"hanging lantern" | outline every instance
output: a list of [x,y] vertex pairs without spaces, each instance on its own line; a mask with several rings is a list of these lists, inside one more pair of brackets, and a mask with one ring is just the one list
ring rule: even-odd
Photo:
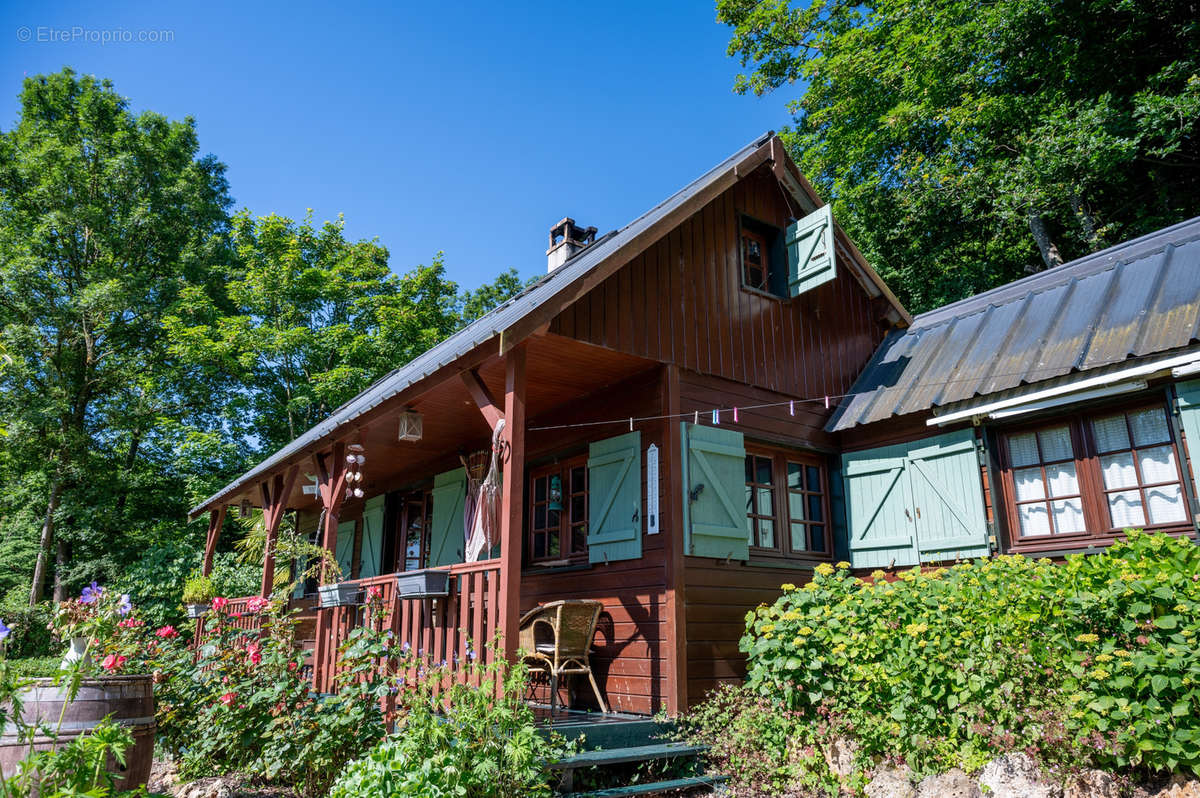
[[251,514],[251,506],[249,498],[244,498],[241,503],[240,508],[240,518],[248,518]]
[[549,499],[548,510],[553,511],[563,511],[562,496],[562,484],[561,479],[558,475],[554,475],[550,478],[549,491]]
[[399,432],[398,436],[400,441],[418,441],[422,439],[423,433],[423,418],[421,414],[411,409],[407,409],[400,414],[399,421]]

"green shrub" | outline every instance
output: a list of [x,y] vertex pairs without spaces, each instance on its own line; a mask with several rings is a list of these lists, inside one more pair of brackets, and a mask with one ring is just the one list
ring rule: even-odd
[[[111,588],[121,593],[130,595],[147,624],[156,628],[167,624],[182,626],[186,621],[178,586],[199,570],[203,553],[189,541],[180,540],[149,547],[138,560],[132,563],[113,580]],[[216,552],[211,578],[213,591],[207,598],[217,595],[232,596],[252,595],[258,593],[261,574],[261,564],[251,565],[239,562],[234,552]]]
[[195,575],[187,579],[182,590],[182,603],[199,605],[209,603],[217,594],[213,580],[208,576]]
[[57,675],[61,661],[61,657],[55,656],[38,657],[17,659],[8,659],[7,663],[12,673],[17,677],[27,678],[51,677]]
[[527,686],[524,667],[507,668],[499,657],[499,664],[475,669],[484,684],[492,684],[492,677],[503,679],[502,696],[497,700],[493,689],[457,684],[435,697],[430,686],[439,680],[428,677],[403,695],[401,720],[395,733],[363,757],[349,764],[335,783],[329,798],[450,798],[518,798],[551,795],[546,764],[570,752],[559,737],[549,741],[536,729],[533,713],[522,698]]
[[0,618],[11,631],[3,643],[5,656],[10,659],[21,659],[50,656],[54,648],[51,627],[53,604],[46,602],[30,607],[23,603],[14,603],[0,607]]
[[[1069,557],[1064,565],[1007,555],[946,568],[906,570],[892,583],[877,571],[872,582],[856,579],[844,567],[820,566],[812,582],[798,590],[787,584],[780,600],[749,613],[741,647],[749,656],[748,689],[789,714],[796,724],[792,737],[820,746],[839,736],[857,740],[861,762],[877,757],[901,758],[920,773],[960,766],[972,771],[999,753],[1022,750],[1050,766],[1090,766],[1159,772],[1200,771],[1200,653],[1195,644],[1200,625],[1200,549],[1185,539],[1131,532],[1128,539],[1097,555]],[[746,706],[736,704],[697,715],[698,734],[745,721]],[[817,757],[806,771],[819,780],[824,761]],[[782,761],[791,761],[786,750],[764,738]]]

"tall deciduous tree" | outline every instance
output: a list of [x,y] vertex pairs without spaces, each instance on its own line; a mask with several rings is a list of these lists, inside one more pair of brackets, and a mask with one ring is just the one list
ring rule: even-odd
[[[163,315],[184,289],[206,285],[213,261],[221,261],[229,200],[223,166],[213,158],[200,156],[193,120],[172,121],[149,111],[136,116],[109,83],[67,71],[24,80],[20,117],[14,128],[0,134],[0,338],[12,360],[0,374],[0,414],[10,426],[4,444],[5,483],[26,498],[38,497],[41,531],[30,600],[38,600],[50,559],[58,551],[59,573],[66,569],[76,544],[105,551],[117,549],[130,509],[124,499],[148,459],[172,460],[157,430],[157,418],[188,398],[168,383]],[[170,483],[170,467],[157,473],[164,488]]]
[[800,91],[788,104],[797,125],[785,134],[792,155],[832,204],[841,222],[913,309],[924,310],[1200,213],[1200,32],[1193,3],[1176,0],[1000,0],[988,4],[955,0],[812,0],[804,5],[784,0],[717,0],[718,18],[734,29],[728,51],[751,69],[735,83],[739,92]]

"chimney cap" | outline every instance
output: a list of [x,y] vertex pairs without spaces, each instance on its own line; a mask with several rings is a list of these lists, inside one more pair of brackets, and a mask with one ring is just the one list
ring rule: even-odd
[[595,226],[583,228],[576,224],[573,218],[565,217],[551,227],[549,238],[549,247],[546,251],[548,271],[552,271],[567,261],[579,252],[594,243],[597,230]]

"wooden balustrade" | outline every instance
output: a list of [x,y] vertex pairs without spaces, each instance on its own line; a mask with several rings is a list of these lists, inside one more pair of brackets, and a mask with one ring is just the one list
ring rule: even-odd
[[463,683],[476,678],[467,666],[481,656],[484,664],[490,664],[495,652],[488,645],[499,631],[500,619],[499,594],[500,560],[449,565],[438,569],[449,571],[448,596],[440,598],[410,598],[397,595],[395,573],[353,582],[365,591],[378,587],[383,609],[383,618],[371,619],[366,604],[318,609],[317,634],[313,664],[313,686],[319,692],[328,693],[335,689],[339,668],[338,651],[353,629],[367,622],[382,622],[396,637],[398,646],[412,654],[411,666],[404,675],[407,679],[420,678],[422,669],[441,668],[444,675],[439,686],[443,688],[453,682]]

